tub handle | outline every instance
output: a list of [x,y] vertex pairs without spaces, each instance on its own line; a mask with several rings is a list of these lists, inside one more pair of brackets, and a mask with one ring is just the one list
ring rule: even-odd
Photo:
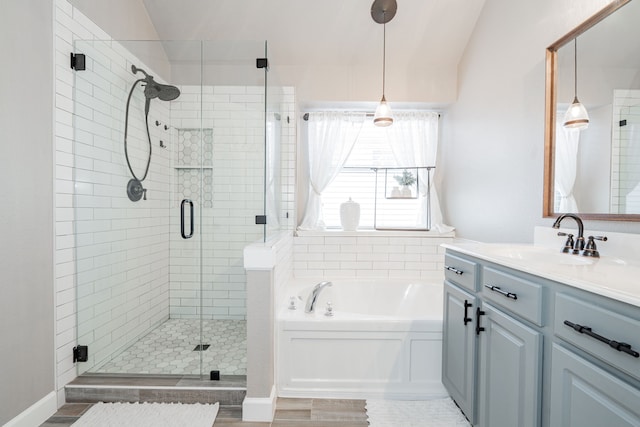
[[472,321],[472,319],[468,317],[468,308],[473,307],[471,306],[473,305],[466,300],[464,302],[464,315],[463,322],[466,327],[467,323]]
[[462,275],[463,273],[464,272],[460,270],[455,268],[456,267],[446,266],[445,264],[445,270],[447,270],[453,272],[458,275]]

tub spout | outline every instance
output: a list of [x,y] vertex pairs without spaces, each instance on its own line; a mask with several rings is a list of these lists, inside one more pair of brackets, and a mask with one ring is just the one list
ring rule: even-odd
[[309,295],[306,303],[305,310],[306,313],[310,313],[314,312],[316,301],[320,293],[324,288],[328,286],[332,286],[332,282],[324,281],[317,284]]

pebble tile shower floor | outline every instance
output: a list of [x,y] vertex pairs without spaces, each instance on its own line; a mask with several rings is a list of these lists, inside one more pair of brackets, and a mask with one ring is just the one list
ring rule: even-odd
[[222,375],[246,375],[246,322],[242,320],[203,320],[203,344],[211,345],[203,351],[193,351],[200,342],[200,319],[169,319],[108,362],[91,372],[99,373],[166,374],[200,375],[200,357],[202,356],[204,374],[212,370],[219,370]]

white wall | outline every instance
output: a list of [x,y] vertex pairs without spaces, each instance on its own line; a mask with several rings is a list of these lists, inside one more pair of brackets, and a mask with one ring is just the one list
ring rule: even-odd
[[107,33],[114,39],[119,40],[158,40],[158,35],[148,15],[142,0],[111,0],[107,2],[103,2],[92,0],[68,0],[71,4],[85,15],[90,17],[93,22]]
[[0,234],[2,241],[0,245],[0,361],[0,426],[4,424],[54,390],[53,265],[53,163],[52,132],[53,98],[52,39],[52,4],[39,0],[3,2],[0,17],[0,49],[3,59],[0,75],[2,99],[0,103],[0,128],[3,132],[0,147]]
[[[533,2],[516,2],[509,0],[487,0],[459,68],[458,99],[443,118],[441,154],[442,187],[439,193],[446,223],[456,226],[458,236],[490,242],[507,241],[532,242],[534,225],[551,225],[552,220],[542,218],[545,48],[565,34],[607,3],[603,0],[544,0]],[[590,229],[640,233],[640,223],[588,221]]]

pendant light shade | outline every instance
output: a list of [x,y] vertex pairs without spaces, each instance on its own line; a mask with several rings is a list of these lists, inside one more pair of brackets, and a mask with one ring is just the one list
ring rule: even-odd
[[564,118],[563,124],[564,128],[582,130],[587,128],[589,124],[589,117],[586,109],[583,104],[580,103],[577,96],[577,38],[574,39],[574,100],[566,112]]
[[383,94],[382,98],[375,112],[373,121],[375,126],[383,127],[390,126],[393,122],[393,118],[391,110],[389,106],[386,101],[384,94]]
[[573,102],[565,113],[563,125],[565,128],[582,130],[587,128],[589,124],[589,117],[586,109],[582,103],[581,104],[576,96],[573,101]]
[[383,55],[382,78],[382,98],[375,112],[374,119],[374,125],[382,127],[393,125],[393,117],[390,106],[386,103],[385,92],[386,62],[386,23],[388,22],[394,17],[397,10],[397,5],[396,0],[375,0],[372,5],[371,10],[371,16],[375,22],[383,24]]

